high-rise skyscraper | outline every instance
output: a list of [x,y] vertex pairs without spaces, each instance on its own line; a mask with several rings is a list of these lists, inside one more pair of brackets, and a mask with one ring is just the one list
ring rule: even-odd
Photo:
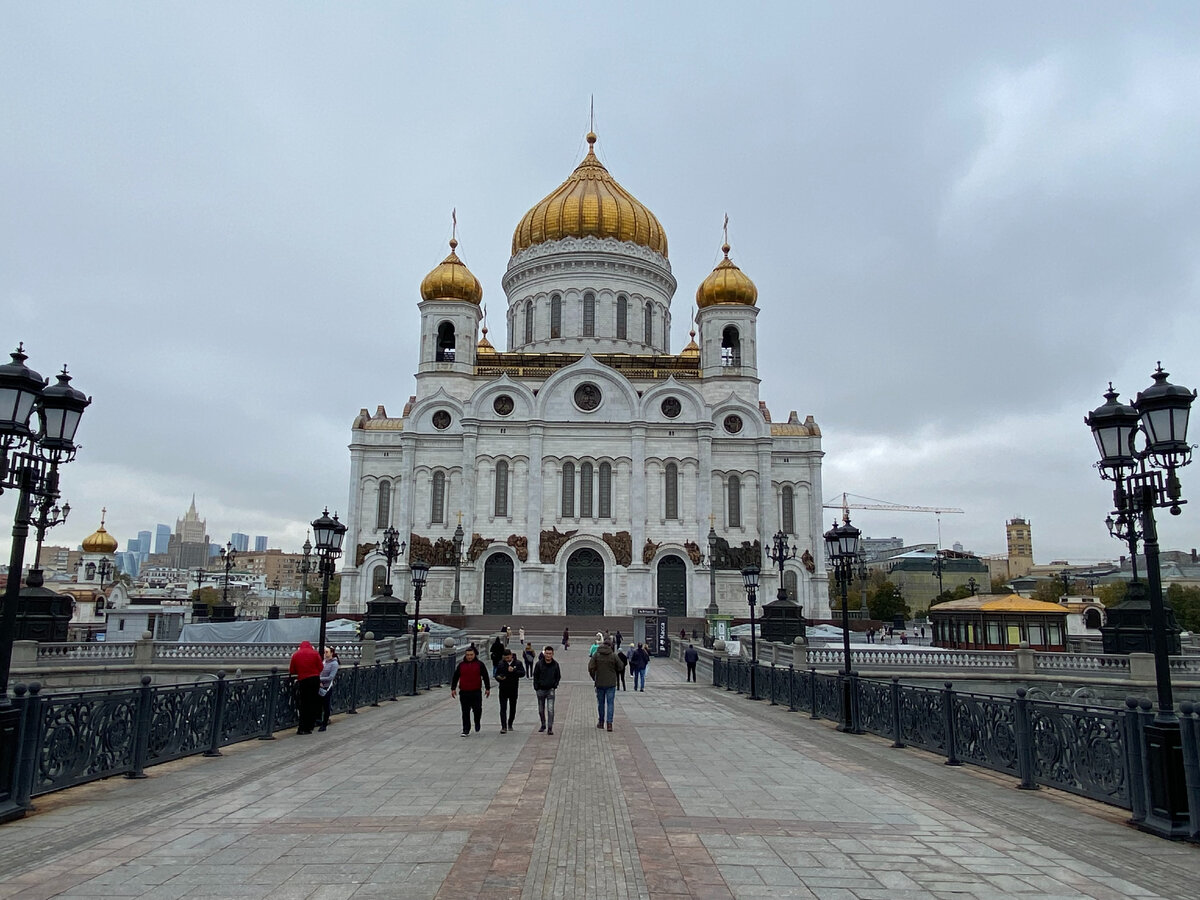
[[249,545],[249,535],[242,533],[232,533],[230,541],[234,550],[238,552],[247,552]]
[[260,535],[259,536],[255,536],[254,545],[255,552],[263,552],[267,550],[268,546],[268,537]]
[[144,555],[149,554],[151,550],[152,533],[147,530],[138,531],[137,548],[138,552]]
[[163,524],[156,524],[153,553],[158,554],[164,554],[168,552],[171,530],[169,525]]

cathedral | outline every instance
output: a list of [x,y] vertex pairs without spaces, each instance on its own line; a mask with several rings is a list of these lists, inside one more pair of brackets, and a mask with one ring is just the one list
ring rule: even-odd
[[703,616],[713,598],[722,614],[746,615],[741,568],[761,566],[760,601],[777,594],[779,571],[763,554],[780,530],[798,550],[785,567],[782,586],[809,618],[826,618],[829,610],[822,544],[821,432],[811,416],[775,422],[758,394],[757,287],[721,247],[725,256],[696,289],[692,339],[679,353],[671,353],[672,301],[676,290],[665,231],[656,216],[615,180],[594,153],[595,134],[588,133],[588,153],[570,176],[517,222],[505,276],[507,340],[502,351],[490,342],[481,307],[482,287],[457,253],[458,242],[420,284],[420,339],[415,390],[399,416],[362,409],[352,424],[350,493],[339,611],[357,614],[385,583],[387,561],[377,548],[385,528],[395,527],[407,548],[391,571],[396,596],[410,597],[409,564],[421,559],[430,565],[421,612],[481,614],[627,615],[634,608],[658,606],[673,616]]

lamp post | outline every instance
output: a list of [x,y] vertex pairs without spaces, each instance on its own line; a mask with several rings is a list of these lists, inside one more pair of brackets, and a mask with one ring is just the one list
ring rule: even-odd
[[835,522],[831,529],[823,535],[829,564],[840,589],[842,608],[843,650],[844,654],[843,683],[842,722],[838,727],[840,731],[858,733],[852,708],[853,693],[848,606],[848,587],[858,560],[861,531],[850,524],[848,515],[841,526]]
[[[339,522],[337,514],[330,518],[327,506],[322,515],[311,523],[318,560],[317,570],[322,579],[318,653],[322,652],[326,644],[326,622],[330,581],[335,569],[335,561],[341,554],[341,547],[347,528]],[[306,557],[309,546],[306,539]]]
[[306,540],[302,548],[302,558],[300,568],[302,579],[302,605],[297,611],[302,615],[307,614],[308,608],[308,603],[307,586],[308,576],[312,570],[311,561],[311,557],[312,545],[306,533]]
[[[19,714],[7,693],[21,584],[25,545],[36,503],[59,498],[59,466],[73,460],[78,449],[74,439],[82,414],[92,400],[72,387],[65,365],[54,386],[23,364],[27,358],[21,344],[11,355],[11,362],[0,367],[0,494],[6,489],[18,490],[13,524],[8,577],[0,617],[0,740],[7,746],[0,746],[0,823],[25,814],[10,793]],[[30,418],[36,413],[36,428],[30,428]]]
[[[1138,827],[1164,837],[1185,837],[1189,831],[1188,808],[1179,719],[1174,713],[1167,630],[1168,609],[1163,599],[1155,508],[1167,508],[1172,515],[1180,515],[1183,502],[1177,470],[1191,463],[1191,449],[1187,442],[1188,416],[1197,391],[1169,383],[1160,363],[1153,374],[1153,385],[1138,394],[1132,405],[1120,404],[1110,382],[1104,403],[1084,419],[1092,432],[1101,456],[1097,465],[1102,479],[1114,481],[1113,501],[1115,518],[1106,519],[1111,535],[1127,542],[1134,560],[1139,537],[1145,552],[1146,587],[1135,579],[1129,586],[1130,605],[1135,608],[1144,593],[1147,599],[1155,663],[1157,708],[1153,722],[1144,728],[1145,775],[1149,791],[1146,816]],[[1122,604],[1109,611],[1110,624],[1121,609]]]
[[410,564],[412,585],[414,589],[414,610],[411,655],[413,674],[412,695],[416,696],[418,689],[418,663],[417,654],[419,631],[419,620],[420,604],[429,569],[428,563],[418,560]]
[[975,578],[973,576],[968,579],[967,585],[970,591],[970,595],[973,597],[977,594],[978,584]]
[[235,564],[237,552],[228,541],[226,546],[220,550],[220,557],[222,561],[224,569],[222,597],[222,606],[227,610],[229,606],[228,597],[229,578],[231,570]]
[[281,581],[279,577],[275,577],[271,584],[273,591],[273,601],[268,610],[268,619],[278,620],[280,616],[280,610],[277,603],[278,597],[278,592],[281,586]]
[[28,573],[26,580],[26,586],[33,588],[41,587],[44,583],[43,574],[40,568],[40,556],[46,532],[51,528],[66,522],[71,508],[69,503],[64,503],[61,508],[57,504],[54,497],[46,496],[37,504],[38,510],[37,518],[32,523],[36,533],[35,554],[33,564]]
[[779,585],[777,591],[777,599],[787,600],[787,592],[784,582],[785,563],[789,560],[796,558],[797,548],[794,544],[789,547],[787,534],[780,530],[772,537],[772,544],[766,552],[767,558],[779,569]]
[[942,555],[942,551],[939,549],[935,551],[935,555],[931,563],[931,568],[932,574],[936,577],[938,584],[938,597],[940,597],[944,591],[943,584],[943,575],[944,561]]
[[113,567],[110,561],[106,557],[101,559],[97,565],[96,571],[100,578],[100,584],[99,591],[103,598],[104,592],[104,585],[108,577],[113,571]]
[[462,556],[462,551],[465,535],[461,523],[461,513],[460,520],[453,535],[454,559],[454,593],[451,610],[453,615],[462,615],[463,609],[460,599],[460,568]]
[[384,530],[379,547],[380,552],[384,555],[386,561],[385,582],[381,590],[381,595],[390,597],[393,593],[392,584],[392,568],[396,560],[405,553],[406,542],[399,540],[398,531],[390,526]]
[[1059,576],[1063,586],[1063,592],[1064,600],[1069,597],[1070,575],[1069,570],[1064,569]]
[[750,613],[751,625],[751,646],[752,654],[750,674],[750,699],[759,700],[756,689],[756,676],[757,660],[755,611],[757,590],[759,586],[760,568],[752,565],[741,570],[745,590]]
[[710,587],[710,602],[706,610],[706,614],[710,619],[719,613],[719,608],[716,599],[716,553],[718,546],[718,539],[713,522],[714,517],[710,515],[710,529],[707,539],[709,549],[708,560]]

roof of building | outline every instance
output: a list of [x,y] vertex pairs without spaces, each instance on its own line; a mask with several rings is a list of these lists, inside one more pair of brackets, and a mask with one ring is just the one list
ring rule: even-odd
[[1067,610],[1059,604],[1035,600],[1015,594],[1003,595],[989,595],[985,594],[958,600],[947,601],[932,605],[929,610],[931,614],[937,612],[971,611],[1033,613],[1067,615]]

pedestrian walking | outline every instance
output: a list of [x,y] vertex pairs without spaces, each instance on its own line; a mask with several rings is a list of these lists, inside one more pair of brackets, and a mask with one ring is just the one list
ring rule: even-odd
[[604,641],[604,636],[602,632],[597,632],[593,643],[589,649],[589,657],[593,657]]
[[614,649],[619,652],[621,648],[623,641],[623,636],[621,631],[617,630],[614,636]]
[[451,697],[459,696],[462,715],[462,736],[468,736],[470,732],[470,721],[473,715],[475,732],[480,730],[483,697],[490,696],[490,680],[486,666],[477,657],[473,646],[464,651],[464,658],[455,669],[451,682]]
[[290,660],[289,671],[296,679],[296,696],[298,715],[298,727],[297,734],[312,734],[320,709],[320,676],[324,667],[321,657],[309,641],[302,641]]
[[569,648],[569,628],[564,628],[562,636],[562,647],[564,651]]
[[527,642],[522,655],[522,659],[526,672],[527,677],[532,678],[536,657],[531,643]]
[[519,642],[522,646],[526,644],[526,633],[524,627],[520,627],[518,631]]
[[684,659],[687,670],[687,681],[692,682],[697,682],[696,672],[696,668],[699,657],[698,651],[694,647],[694,645],[689,643],[688,647],[684,654]]
[[638,643],[636,649],[629,655],[629,668],[633,675],[634,685],[634,690],[644,692],[645,688],[645,670],[649,663],[649,655],[641,643]]
[[321,716],[318,731],[324,732],[330,723],[331,715],[331,705],[333,685],[340,666],[339,659],[335,650],[327,645],[324,650],[324,660],[323,669],[319,677],[320,686],[318,693],[321,700]]
[[498,688],[501,726],[501,733],[505,734],[512,729],[515,717],[520,681],[525,677],[525,670],[521,661],[517,659],[512,648],[505,648],[500,663],[495,667],[494,674]]
[[597,728],[606,728],[611,733],[613,726],[616,688],[622,665],[610,642],[604,640],[588,662],[588,672],[595,685],[598,714]]
[[505,645],[502,639],[503,632],[494,639],[489,649],[493,669],[498,665],[503,656]]
[[622,691],[626,690],[625,668],[627,667],[628,662],[628,658],[624,651],[617,650],[617,655],[621,665],[621,670],[619,674],[619,687]]
[[553,734],[556,689],[561,681],[561,669],[554,657],[553,646],[547,645],[534,666],[533,675],[533,684],[538,703],[538,709],[541,726],[538,731],[549,735]]

